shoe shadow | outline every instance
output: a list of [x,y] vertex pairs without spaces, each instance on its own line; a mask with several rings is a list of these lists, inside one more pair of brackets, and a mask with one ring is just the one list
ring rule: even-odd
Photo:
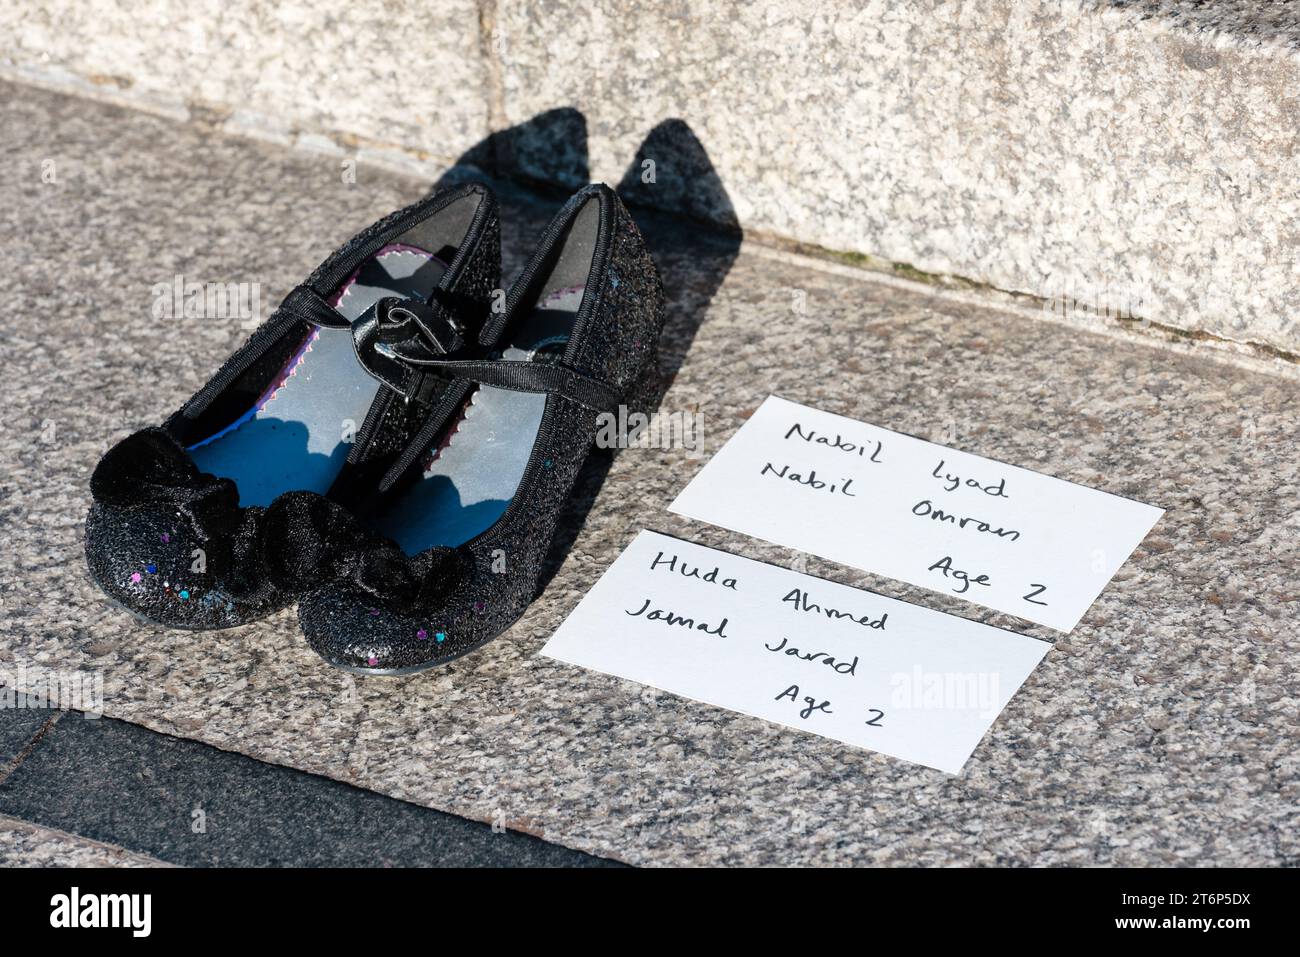
[[[742,235],[732,202],[705,148],[688,124],[680,119],[668,119],[655,126],[641,143],[616,188],[636,219],[663,279],[667,304],[666,320],[660,344],[661,390],[653,411],[660,406],[689,351],[705,313],[739,253]],[[567,196],[590,181],[586,119],[580,111],[568,107],[551,110],[486,138],[467,151],[434,184],[431,191],[472,181],[485,182],[504,194],[505,184],[519,184],[544,197]],[[612,450],[596,449],[584,465],[563,511],[539,579],[538,594],[548,585],[581,532],[614,459]],[[507,217],[503,223],[503,256],[507,267],[523,263],[534,237],[522,235]],[[693,412],[691,397],[674,394],[671,401]],[[631,449],[628,454],[657,454],[654,449]]]
[[[666,397],[676,411],[695,411],[693,398],[680,392],[665,396],[687,355],[706,312],[739,253],[742,236],[733,205],[702,143],[684,121],[672,118],[656,126],[640,145],[617,187],[641,229],[664,282],[667,310],[660,346],[661,389],[652,411],[661,407]],[[584,526],[615,457],[610,450],[596,449],[586,462],[563,512],[552,547],[543,566],[538,593],[552,580]],[[655,455],[657,449],[627,449],[629,455]]]
[[525,122],[491,134],[468,150],[434,183],[430,193],[467,182],[484,181],[493,186],[504,180],[511,180],[551,195],[560,190],[575,191],[589,182],[587,131],[585,116],[574,108],[557,108],[540,114]]
[[704,147],[686,122],[671,118],[657,125],[645,138],[616,189],[634,214],[663,278],[669,308],[661,344],[661,366],[670,384],[687,354],[704,315],[738,255],[743,236],[732,202]]
[[296,489],[304,489],[324,495],[341,469],[350,447],[344,440],[333,441],[338,429],[332,425],[323,430],[318,419],[266,415],[250,417],[241,424],[188,449],[191,457],[200,470],[235,481],[241,507],[268,506],[279,494]]

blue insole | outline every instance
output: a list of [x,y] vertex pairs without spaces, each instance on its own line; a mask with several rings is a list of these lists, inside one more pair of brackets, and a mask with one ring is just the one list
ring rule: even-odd
[[[356,359],[350,329],[319,329],[313,332],[260,403],[235,423],[188,450],[201,470],[234,480],[243,506],[268,505],[279,495],[290,490],[310,490],[324,495],[337,477],[378,390],[378,382],[367,374]],[[392,295],[427,299],[447,266],[429,253],[406,246],[388,246],[366,262],[344,286],[334,308],[346,319],[355,320],[380,299]]]

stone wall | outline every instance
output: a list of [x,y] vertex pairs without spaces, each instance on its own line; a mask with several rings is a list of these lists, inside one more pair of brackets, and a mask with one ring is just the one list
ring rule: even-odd
[[0,10],[0,74],[217,122],[224,128],[404,164],[428,176],[465,157],[501,173],[569,187],[593,177],[631,187],[639,200],[766,236],[866,258],[870,265],[949,276],[1041,298],[1051,307],[1126,322],[1142,320],[1289,353],[1298,352],[1300,189],[1295,153],[1300,114],[1300,11],[1251,0],[1215,0],[1195,6],[1157,0],[861,0],[635,3],[630,0],[399,0],[80,3],[69,0],[12,0]]

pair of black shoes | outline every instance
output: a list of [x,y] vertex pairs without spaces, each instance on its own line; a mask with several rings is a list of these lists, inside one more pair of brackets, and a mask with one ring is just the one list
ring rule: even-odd
[[108,451],[93,472],[85,548],[91,576],[110,598],[152,622],[179,628],[218,629],[251,622],[297,601],[302,631],[313,649],[335,666],[368,674],[404,674],[445,662],[477,648],[509,627],[533,599],[557,521],[606,414],[654,405],[659,386],[657,351],[664,315],[662,283],[636,226],[613,189],[595,184],[577,192],[549,225],[535,254],[507,293],[500,292],[499,208],[489,189],[477,184],[445,190],[382,219],[343,245],[297,288],[201,390],[161,426],[133,434]]

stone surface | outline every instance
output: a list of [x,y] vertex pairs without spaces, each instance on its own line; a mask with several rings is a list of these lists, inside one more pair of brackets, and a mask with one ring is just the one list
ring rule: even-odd
[[[606,473],[594,467],[565,524],[564,553],[544,594],[506,636],[442,670],[405,679],[362,679],[329,670],[300,641],[291,611],[229,633],[191,634],[144,627],[104,602],[83,573],[81,533],[89,471],[108,444],[179,405],[244,335],[232,319],[152,320],[153,285],[173,280],[258,282],[267,308],[354,228],[425,191],[430,184],[362,169],[356,184],[340,183],[334,163],[83,101],[12,89],[0,93],[0,141],[13,171],[0,184],[0,248],[17,308],[0,315],[1,380],[0,485],[0,667],[102,673],[107,715],[318,774],[632,863],[1124,864],[1300,864],[1296,566],[1300,508],[1297,383],[1117,337],[1098,336],[969,304],[940,290],[920,294],[767,254],[666,221],[645,221],[670,297],[667,365],[677,373],[663,410],[700,408],[711,453],[770,392],[1168,508],[1168,512],[1071,635],[1062,637],[930,592],[808,557],[806,572],[1057,641],[957,777],[854,749],[536,656],[548,635],[642,526],[789,566],[795,553],[673,516],[664,509],[701,463],[687,449],[627,450]],[[506,209],[507,265],[515,268],[553,207],[511,194]],[[57,182],[41,181],[43,157],[61,157]]]
[[[259,0],[88,6],[67,0],[18,0],[0,8],[0,73],[206,120],[227,131],[292,143],[341,161],[357,156],[428,176],[487,132],[563,111],[562,135],[536,134],[498,142],[480,159],[513,176],[572,186],[592,175],[614,181],[635,156],[639,199],[785,239],[869,258],[873,266],[951,276],[1041,298],[1082,325],[1146,321],[1243,343],[1263,354],[1300,352],[1299,199],[1293,170],[1300,105],[1300,15],[1295,4],[1250,0],[840,0],[817,4],[775,0],[715,5],[678,0],[649,7],[627,0],[456,0],[450,3],[323,0],[272,4]],[[661,124],[672,119],[692,127],[735,202],[713,207],[697,182],[699,163],[676,164]]]
[[1223,35],[1252,47],[1268,47],[1286,49],[1300,49],[1300,10],[1290,3],[1267,0],[1199,0],[1191,4],[1183,0],[1085,0],[1091,8],[1100,9],[1111,7],[1131,12],[1143,17],[1159,18],[1191,31]]
[[354,151],[396,147],[449,160],[487,133],[489,73],[480,46],[479,4],[473,0],[448,0],[436,3],[375,0],[266,2],[258,0],[149,0],[145,2],[84,4],[69,0],[22,1],[0,5],[0,56],[7,60],[10,74],[98,88],[99,94],[168,111],[184,111],[259,135],[291,138],[301,134],[322,134]]
[[[91,841],[120,845],[172,863],[192,866],[331,867],[610,866],[609,862],[519,833],[443,814],[346,785],[110,719],[86,720],[70,713],[0,786],[0,861],[10,854],[58,862],[66,849],[70,865],[82,859],[78,846]],[[6,839],[3,825],[7,817],[82,836],[78,842],[52,842],[47,831]]]
[[[0,708],[0,782],[9,773],[38,736],[42,734],[49,722],[57,717],[57,713],[43,708],[30,708],[26,706],[27,696],[16,692],[11,684],[0,683],[0,700],[6,704]],[[11,693],[16,703],[11,708],[8,704]]]
[[[1300,122],[1300,15],[1282,5],[1256,2],[1115,4],[1101,0],[975,0],[908,2],[841,0],[831,3],[665,4],[652,14],[628,0],[503,0],[499,20],[506,119],[516,121],[561,104],[586,114],[594,177],[617,176],[647,132],[668,116],[686,120],[704,143],[746,228],[1058,301],[1062,310],[1131,317],[1300,352],[1298,260],[1300,233],[1294,159]],[[679,173],[660,161],[658,196],[671,203]]]
[[166,863],[121,848],[35,825],[25,821],[0,816],[0,867],[111,867],[115,868],[168,867]]

